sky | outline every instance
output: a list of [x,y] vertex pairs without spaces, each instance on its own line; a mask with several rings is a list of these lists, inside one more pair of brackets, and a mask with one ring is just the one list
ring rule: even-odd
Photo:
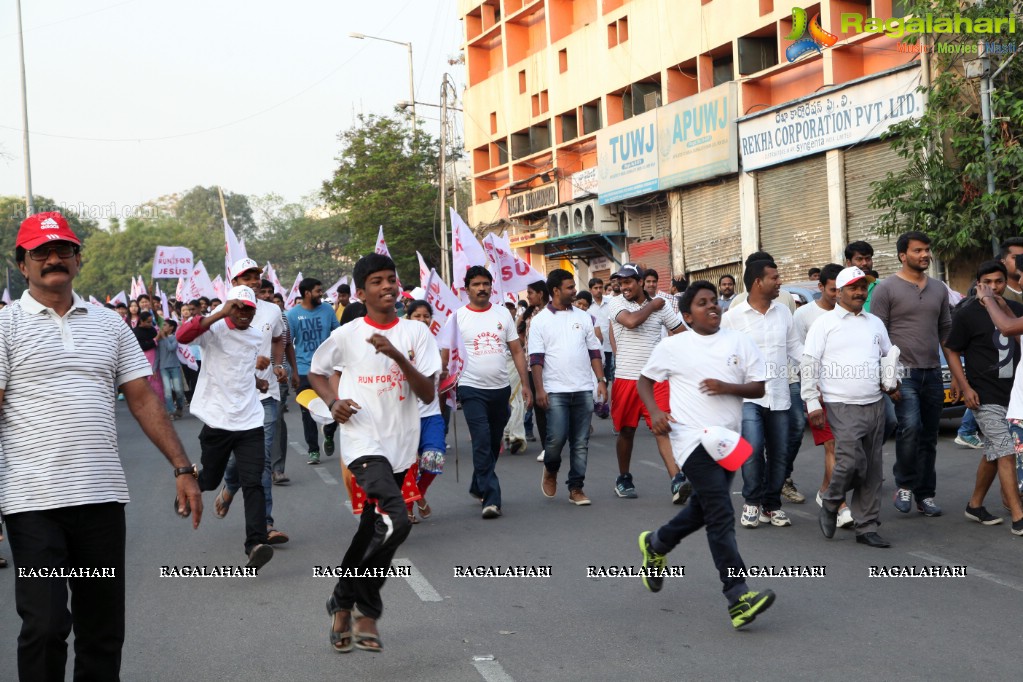
[[[220,185],[227,191],[249,195],[279,194],[291,202],[317,191],[336,166],[339,133],[351,127],[360,113],[386,115],[409,96],[407,47],[348,36],[351,31],[412,44],[416,101],[438,105],[442,74],[449,72],[460,94],[465,80],[463,65],[447,63],[458,56],[463,34],[455,0],[293,0],[287,3],[258,0],[177,0],[173,3],[150,0],[22,0],[33,194],[46,196],[94,218],[126,217],[147,200],[199,186]],[[0,153],[0,195],[24,195],[22,127],[15,0],[0,0]],[[424,130],[439,135],[439,109],[420,105],[416,111]]]

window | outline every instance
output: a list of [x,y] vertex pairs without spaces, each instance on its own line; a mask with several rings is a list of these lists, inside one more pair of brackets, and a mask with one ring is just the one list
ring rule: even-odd
[[519,85],[519,93],[523,94],[527,91],[526,74],[525,70],[521,70],[518,75]]
[[567,48],[559,50],[558,54],[559,62],[559,73],[565,73],[568,69],[568,65]]

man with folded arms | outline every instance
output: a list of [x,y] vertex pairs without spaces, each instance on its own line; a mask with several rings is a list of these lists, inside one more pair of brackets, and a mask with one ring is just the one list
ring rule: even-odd
[[[801,368],[801,395],[807,406],[809,422],[817,428],[823,428],[825,420],[824,406],[835,441],[835,464],[829,485],[821,497],[820,528],[827,539],[834,536],[839,508],[849,490],[853,490],[850,508],[855,524],[856,542],[878,548],[886,548],[891,545],[877,533],[882,479],[882,447],[885,423],[881,379],[881,358],[893,349],[884,325],[876,316],[863,312],[871,278],[856,266],[842,269],[836,279],[839,294],[837,306],[814,322],[807,336]],[[888,392],[897,400],[897,387]]]

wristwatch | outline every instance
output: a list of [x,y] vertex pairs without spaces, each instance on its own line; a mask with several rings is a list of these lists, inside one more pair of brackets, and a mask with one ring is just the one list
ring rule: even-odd
[[197,480],[198,476],[198,469],[196,464],[192,464],[189,466],[183,467],[179,467],[174,469],[174,474],[175,478],[182,475],[190,475]]

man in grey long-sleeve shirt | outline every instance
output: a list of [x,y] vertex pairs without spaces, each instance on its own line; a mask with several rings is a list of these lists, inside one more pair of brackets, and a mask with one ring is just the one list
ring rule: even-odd
[[917,509],[926,516],[940,516],[942,511],[934,499],[936,486],[935,462],[938,428],[944,397],[940,366],[939,345],[950,331],[951,321],[947,289],[943,283],[926,275],[931,260],[929,236],[921,232],[911,231],[900,236],[897,241],[897,251],[902,267],[897,273],[878,284],[873,291],[870,311],[884,323],[892,343],[901,349],[901,362],[906,370],[895,406],[898,423],[896,438],[896,462],[893,468],[897,489],[893,505],[901,512],[908,513],[911,508],[911,498],[915,496]]

